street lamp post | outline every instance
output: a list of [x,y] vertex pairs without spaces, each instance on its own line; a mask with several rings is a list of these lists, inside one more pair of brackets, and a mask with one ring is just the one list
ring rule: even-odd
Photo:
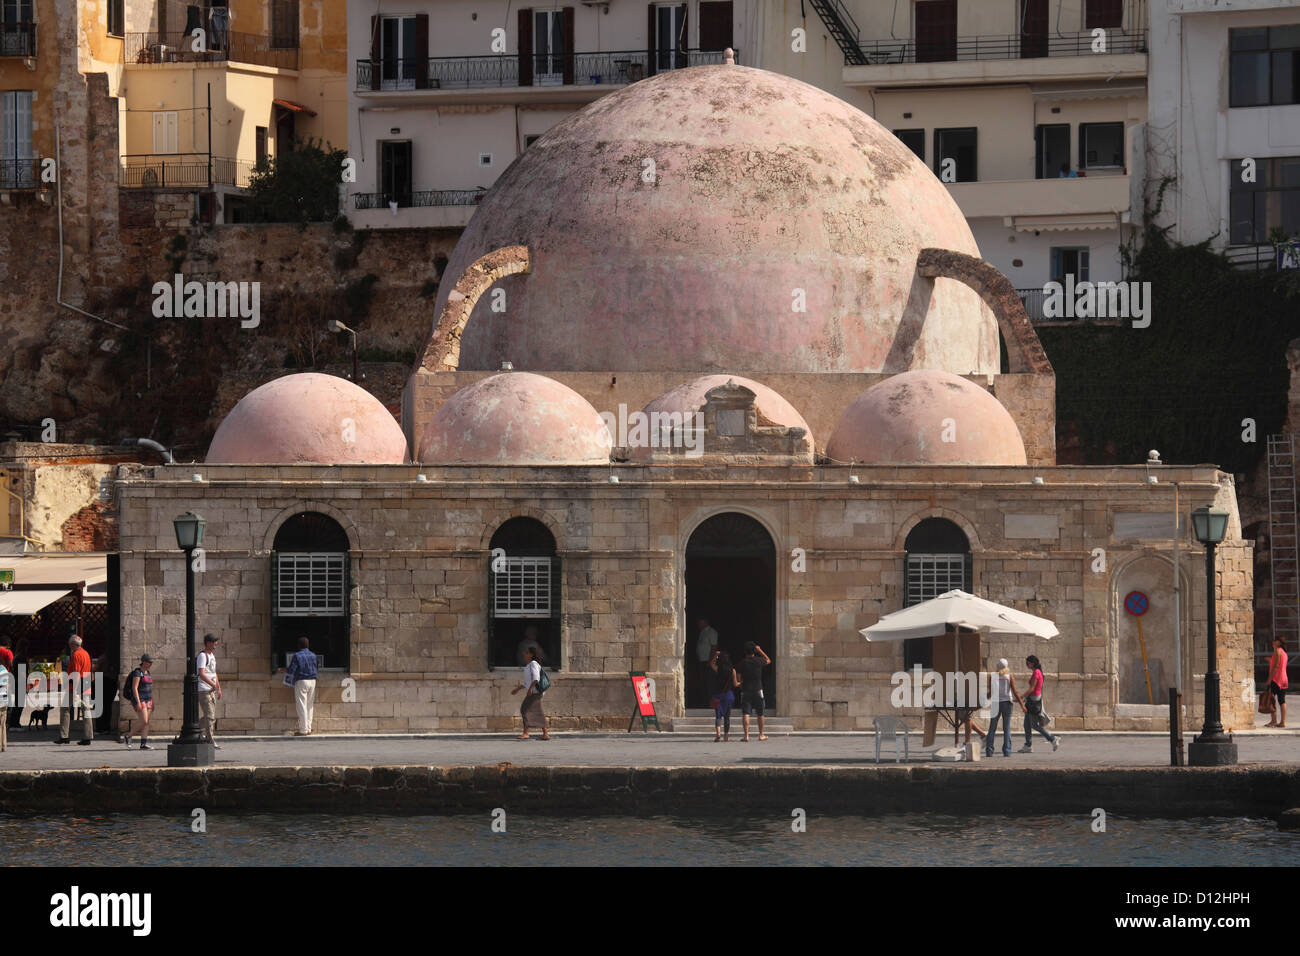
[[1238,758],[1237,747],[1230,734],[1225,734],[1221,723],[1219,675],[1217,665],[1215,592],[1215,548],[1225,538],[1228,514],[1225,510],[1203,506],[1194,511],[1191,516],[1196,539],[1206,547],[1207,591],[1207,666],[1204,697],[1204,720],[1201,733],[1188,747],[1189,764],[1193,766],[1217,766],[1236,765]]
[[215,760],[214,747],[202,737],[199,725],[198,682],[195,654],[195,613],[193,552],[202,542],[205,520],[200,516],[190,511],[173,519],[178,546],[184,553],[186,577],[186,644],[187,668],[183,694],[183,723],[180,735],[168,745],[168,766],[211,766]]
[[331,320],[329,323],[329,330],[336,333],[341,332],[351,333],[352,339],[353,367],[352,381],[358,385],[360,381],[359,375],[358,362],[357,335],[355,331],[351,329],[339,320]]

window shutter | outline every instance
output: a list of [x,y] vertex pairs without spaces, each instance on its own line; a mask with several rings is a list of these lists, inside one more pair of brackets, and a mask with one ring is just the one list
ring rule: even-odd
[[486,621],[487,625],[487,661],[489,671],[493,670],[495,665],[495,637],[496,575],[492,569],[492,559],[489,554],[488,563],[488,597]]
[[345,552],[343,570],[343,634],[342,661],[332,662],[331,666],[351,669],[350,648],[351,616],[351,554]]
[[648,3],[648,29],[647,52],[647,63],[646,76],[653,76],[657,71],[657,9],[654,3]]
[[276,621],[278,605],[278,553],[273,550],[270,555],[269,572],[269,578],[270,606],[267,620],[268,624],[268,641],[270,648],[270,659],[271,673],[275,673],[277,669],[275,646],[276,646]]
[[1079,127],[1079,144],[1077,170],[1082,171],[1087,169],[1087,154],[1088,126],[1082,123]]
[[973,579],[973,555],[969,552],[965,553],[964,570],[964,584],[963,588],[967,593],[974,594]]
[[681,4],[682,18],[680,32],[676,40],[677,48],[680,54],[678,61],[678,65],[684,67],[690,65],[687,52],[689,36],[688,15],[689,6],[686,4]]
[[561,596],[562,592],[561,575],[561,559],[554,556],[551,560],[550,599],[550,616],[552,620],[559,621],[561,614]]
[[375,90],[380,89],[380,81],[382,69],[380,59],[380,20],[378,16],[371,16],[370,79],[370,89]]
[[416,61],[414,67],[415,89],[428,89],[429,73],[429,15],[422,13],[416,15],[415,55]]
[[574,84],[575,62],[575,53],[574,49],[575,37],[575,19],[573,7],[564,7],[562,12],[563,60],[563,84],[568,85]]
[[532,12],[531,8],[518,10],[518,55],[519,59],[518,70],[520,86],[533,86],[533,47]]

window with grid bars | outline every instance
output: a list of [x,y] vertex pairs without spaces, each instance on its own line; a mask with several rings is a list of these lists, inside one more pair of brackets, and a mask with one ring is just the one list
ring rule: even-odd
[[953,589],[966,589],[966,554],[909,554],[907,558],[906,605],[910,606],[933,598]]
[[277,555],[276,569],[276,596],[275,613],[280,616],[293,617],[342,617],[345,613],[345,563],[347,555],[343,553],[297,552],[284,552]]
[[546,618],[551,616],[552,576],[553,559],[546,557],[505,557],[498,559],[494,566],[492,616],[498,618]]

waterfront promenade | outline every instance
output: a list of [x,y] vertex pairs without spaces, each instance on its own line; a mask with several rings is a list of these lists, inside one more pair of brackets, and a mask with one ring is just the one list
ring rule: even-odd
[[[711,735],[642,733],[556,733],[550,741],[516,740],[512,734],[271,737],[218,737],[217,767],[452,766],[555,766],[576,767],[875,766],[873,735],[856,733],[773,735],[769,740],[740,743],[738,734],[728,743],[714,743]],[[972,772],[1033,769],[1169,767],[1168,736],[1150,734],[1077,732],[1064,734],[1060,750],[1054,753],[1045,740],[1036,740],[1033,754],[1000,755],[971,764],[937,764],[921,746],[919,733],[911,741],[911,765],[958,767]],[[8,750],[0,755],[0,771],[165,767],[168,737],[152,738],[153,751],[126,748],[113,738],[99,737],[91,747],[53,744],[54,732],[11,730]],[[1240,765],[1300,766],[1300,731],[1259,731],[1237,734]],[[894,764],[892,748],[886,746],[881,764]],[[1024,736],[1013,736],[1013,748],[1018,751]],[[1188,743],[1195,734],[1184,733]]]

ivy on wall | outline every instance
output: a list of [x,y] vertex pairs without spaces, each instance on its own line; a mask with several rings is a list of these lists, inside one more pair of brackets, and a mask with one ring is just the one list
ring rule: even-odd
[[[1145,462],[1148,449],[1159,449],[1163,461],[1182,464],[1213,463],[1232,473],[1250,472],[1266,449],[1266,436],[1280,431],[1286,415],[1289,377],[1285,354],[1288,342],[1300,335],[1300,275],[1290,273],[1236,271],[1205,243],[1189,247],[1170,244],[1162,230],[1147,226],[1140,250],[1131,255],[1129,281],[1150,282],[1151,310],[1149,328],[1133,328],[1130,320],[1106,329],[1088,325],[1041,328],[1038,333],[1057,375],[1057,432],[1062,461],[1089,464]],[[1254,443],[1243,440],[1247,418],[1254,421]]]

